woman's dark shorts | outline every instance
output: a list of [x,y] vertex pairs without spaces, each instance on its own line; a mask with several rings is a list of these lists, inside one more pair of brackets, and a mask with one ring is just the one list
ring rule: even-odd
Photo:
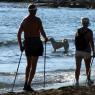
[[35,37],[31,38],[25,39],[24,46],[25,44],[25,52],[26,56],[42,56],[43,54],[43,46],[42,42],[39,37]]

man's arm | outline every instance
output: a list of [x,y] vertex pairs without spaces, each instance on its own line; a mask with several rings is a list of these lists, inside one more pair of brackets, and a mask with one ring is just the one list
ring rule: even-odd
[[43,28],[42,22],[40,20],[40,31],[42,36],[44,37],[45,41],[49,40],[48,39],[46,36],[46,34]]
[[23,31],[23,28],[21,23],[19,30],[18,29],[17,39],[18,37],[18,42],[21,52],[23,47],[22,45],[21,36],[21,35]]

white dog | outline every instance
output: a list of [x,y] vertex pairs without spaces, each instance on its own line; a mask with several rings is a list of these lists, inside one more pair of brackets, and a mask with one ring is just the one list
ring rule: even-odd
[[64,47],[65,53],[67,53],[69,49],[69,44],[67,39],[65,39],[61,41],[55,41],[55,39],[53,38],[48,39],[50,40],[52,45],[54,49],[54,51],[55,53],[57,48],[58,49]]

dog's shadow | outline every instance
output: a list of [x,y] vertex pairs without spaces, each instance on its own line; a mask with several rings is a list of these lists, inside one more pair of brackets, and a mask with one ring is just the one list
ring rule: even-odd
[[65,53],[65,52],[61,50],[57,50],[56,52],[52,51],[50,55],[53,57],[64,57],[69,56],[69,52]]

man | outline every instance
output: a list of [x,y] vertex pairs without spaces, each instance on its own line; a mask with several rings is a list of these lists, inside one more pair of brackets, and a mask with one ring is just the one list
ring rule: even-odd
[[[36,69],[36,67],[39,56],[42,56],[43,54],[43,48],[42,41],[40,39],[40,33],[44,38],[46,42],[48,40],[44,31],[41,20],[39,19],[41,18],[36,17],[37,8],[36,5],[32,4],[30,4],[28,8],[29,14],[22,22],[19,29],[18,34],[18,41],[20,48],[21,52],[23,52],[23,49],[25,49],[25,52],[27,60],[26,74],[25,78],[25,82],[23,90],[29,91],[33,91],[33,89],[31,87],[31,83],[34,77]],[[23,31],[24,33],[24,48],[23,47],[21,39],[21,35]]]
[[88,85],[92,84],[93,82],[90,78],[90,67],[91,63],[90,65],[91,61],[91,50],[92,50],[94,54],[94,45],[93,38],[93,34],[92,30],[88,28],[89,24],[89,19],[87,18],[83,18],[81,22],[82,22],[83,27],[79,28],[75,36],[75,42],[76,52],[75,56],[76,64],[75,76],[76,80],[76,84],[78,87],[79,83],[79,79],[81,64],[83,58],[84,60],[86,69],[87,81]]

